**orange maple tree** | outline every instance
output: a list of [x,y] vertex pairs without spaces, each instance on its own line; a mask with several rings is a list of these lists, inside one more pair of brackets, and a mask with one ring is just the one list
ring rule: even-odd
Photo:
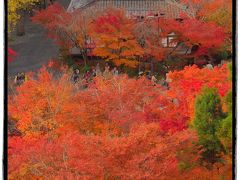
[[90,34],[96,44],[96,48],[94,48],[93,53],[95,56],[99,56],[103,58],[108,61],[113,61],[117,65],[125,64],[127,66],[134,67],[138,64],[137,57],[143,56],[143,51],[141,47],[138,43],[133,33],[134,25],[134,21],[128,18],[122,10],[114,9],[108,9],[93,22],[90,24],[91,29]]
[[19,178],[58,178],[62,177],[67,178],[106,178],[110,179],[115,178],[132,178],[136,179],[143,178],[160,178],[177,177],[179,173],[177,163],[176,150],[180,150],[187,146],[192,146],[192,142],[197,136],[187,131],[180,132],[172,136],[166,135],[162,135],[157,123],[151,124],[142,124],[132,128],[127,136],[118,137],[114,136],[110,137],[104,137],[92,135],[82,135],[77,132],[72,132],[56,138],[50,138],[43,136],[37,139],[21,138],[9,138],[9,171],[10,179]]
[[11,118],[16,120],[16,126],[24,135],[35,136],[43,135],[51,131],[60,126],[56,121],[56,116],[61,113],[62,105],[66,102],[71,100],[71,96],[72,86],[68,81],[67,76],[62,76],[60,80],[54,80],[51,74],[46,71],[46,68],[42,68],[40,72],[37,80],[31,79],[27,81],[21,86],[17,88],[18,95],[13,97],[11,95],[9,98],[9,115]]
[[9,116],[16,121],[16,125],[21,132],[25,135],[36,136],[52,133],[62,133],[66,131],[66,126],[70,130],[82,132],[87,132],[97,134],[120,134],[128,132],[131,125],[137,122],[157,122],[161,124],[167,121],[174,121],[169,124],[169,128],[164,127],[166,131],[178,131],[185,128],[186,119],[174,113],[173,108],[177,111],[178,107],[172,103],[170,98],[165,97],[164,90],[161,86],[153,86],[149,81],[144,78],[138,79],[131,79],[124,75],[112,78],[107,80],[101,77],[96,77],[85,91],[76,91],[74,87],[69,80],[69,75],[63,73],[60,79],[56,79],[44,68],[38,73],[38,80],[30,79],[17,89],[18,96],[9,97]]
[[231,87],[231,83],[228,79],[229,72],[225,64],[223,67],[216,67],[212,70],[206,68],[200,69],[195,66],[186,67],[184,70],[171,72],[167,75],[171,82],[169,84],[170,88],[167,92],[162,86],[152,86],[151,83],[144,78],[136,79],[131,79],[123,75],[107,79],[96,77],[85,91],[75,91],[73,85],[68,81],[69,77],[66,73],[57,81],[52,74],[43,69],[39,74],[38,80],[29,80],[18,88],[18,96],[10,98],[9,110],[9,114],[12,118],[17,120],[17,126],[23,133],[30,134],[41,133],[68,126],[73,129],[82,132],[90,132],[96,134],[112,134],[127,132],[133,123],[140,122],[158,122],[161,128],[167,132],[174,132],[184,130],[187,126],[187,122],[194,112],[194,100],[196,96],[204,86],[213,87],[217,88],[223,97]]
[[[194,66],[179,72],[175,72],[169,75],[172,80],[168,92],[158,85],[154,87],[146,78],[132,79],[122,75],[108,79],[96,77],[87,89],[78,91],[69,81],[69,75],[64,71],[58,79],[44,67],[38,74],[36,78],[31,78],[18,88],[16,94],[9,97],[9,117],[16,122],[16,127],[21,134],[9,136],[8,150],[9,174],[9,179],[24,178],[34,179],[49,178],[57,179],[66,178],[70,179],[83,178],[103,178],[112,179],[116,178],[129,179],[151,178],[156,179],[187,177],[202,178],[209,176],[219,177],[221,176],[230,177],[229,170],[230,164],[216,164],[214,170],[207,169],[198,163],[198,151],[193,143],[197,141],[196,133],[188,128],[187,123],[189,119],[187,110],[182,107],[190,108],[187,97],[184,102],[181,92],[185,92],[187,96],[198,94],[198,82],[212,86],[217,87],[221,93],[225,95],[229,87],[224,80],[227,76],[226,66],[212,70],[200,69]],[[193,85],[197,88],[189,89],[188,78],[195,77],[195,72],[200,76]],[[179,98],[179,103],[173,102],[172,98]],[[209,80],[203,81],[204,76],[208,76]]]
[[182,113],[191,118],[193,118],[194,112],[194,103],[196,95],[201,91],[203,87],[207,86],[208,87],[213,87],[218,89],[219,93],[222,97],[228,92],[231,87],[231,83],[232,82],[228,81],[229,76],[229,72],[226,64],[224,64],[224,65],[220,67],[216,67],[212,70],[205,67],[206,68],[199,68],[195,65],[191,66],[186,66],[183,71],[178,71],[168,72],[167,76],[169,83],[170,88],[168,92],[169,96],[178,99]]

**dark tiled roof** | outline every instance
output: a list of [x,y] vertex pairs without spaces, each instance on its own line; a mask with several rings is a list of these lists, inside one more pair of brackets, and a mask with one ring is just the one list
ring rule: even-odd
[[69,3],[68,11],[72,11],[72,10],[81,8],[97,0],[71,0],[70,5]]
[[164,0],[72,0],[68,8],[68,11],[74,11],[72,10],[83,8],[87,10],[90,5],[92,4],[96,5],[96,7],[102,10],[108,6],[125,9],[126,12],[128,16],[136,15],[137,16],[144,16],[150,13],[155,13],[160,12],[164,17],[169,18],[178,18],[180,13],[182,9]]

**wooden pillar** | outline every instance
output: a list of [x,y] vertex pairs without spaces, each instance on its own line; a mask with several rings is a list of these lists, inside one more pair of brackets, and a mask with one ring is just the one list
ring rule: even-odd
[[154,71],[154,63],[152,57],[151,60],[151,71],[150,69],[151,73],[152,75]]

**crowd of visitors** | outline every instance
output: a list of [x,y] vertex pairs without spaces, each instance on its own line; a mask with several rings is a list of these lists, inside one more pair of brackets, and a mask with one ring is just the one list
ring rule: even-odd
[[[119,75],[119,71],[116,66],[111,69],[108,63],[106,63],[103,71],[101,70],[100,65],[98,62],[97,65],[92,67],[91,70],[87,70],[84,74],[81,74],[79,69],[74,69],[72,74],[71,76],[71,80],[73,83],[74,84],[78,86],[88,87],[88,85],[92,80],[95,77],[101,76],[105,79],[109,79],[113,77],[115,77]],[[140,71],[138,75],[138,78],[145,77],[150,81],[151,81],[152,85],[155,86],[158,84],[159,84],[168,88],[168,84],[167,80],[163,79],[157,79],[157,76],[153,74],[149,71],[146,72]],[[19,86],[25,82],[27,78],[25,73],[19,73],[15,76],[14,80],[14,84],[18,86]]]
[[144,76],[146,76],[146,77],[150,82],[151,80],[152,85],[155,86],[158,84],[165,85],[166,85],[166,83],[164,79],[159,80],[155,77],[157,76],[153,74],[149,71],[144,74],[144,73],[145,72],[141,71],[140,70],[138,78],[140,78]]
[[118,76],[119,72],[117,68],[115,67],[114,66],[112,70],[110,70],[110,67],[107,62],[105,65],[104,71],[101,71],[100,65],[101,64],[97,63],[96,67],[92,67],[91,70],[87,70],[83,75],[80,74],[80,70],[79,69],[75,69],[73,72],[72,77],[71,79],[74,84],[79,83],[83,84],[87,87],[89,83],[93,78],[97,76],[101,76],[105,78],[106,79],[108,79],[114,76]]

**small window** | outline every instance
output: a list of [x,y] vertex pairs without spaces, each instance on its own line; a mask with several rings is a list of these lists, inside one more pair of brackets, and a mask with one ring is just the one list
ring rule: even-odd
[[166,37],[164,38],[162,38],[162,43],[163,47],[168,47],[168,38]]
[[177,39],[173,36],[168,36],[168,47],[171,47],[172,48],[177,46],[177,42],[174,40]]
[[166,47],[172,48],[177,46],[177,42],[174,40],[176,40],[176,36],[172,33],[170,34],[166,37],[162,38],[162,43],[163,47],[168,48]]

